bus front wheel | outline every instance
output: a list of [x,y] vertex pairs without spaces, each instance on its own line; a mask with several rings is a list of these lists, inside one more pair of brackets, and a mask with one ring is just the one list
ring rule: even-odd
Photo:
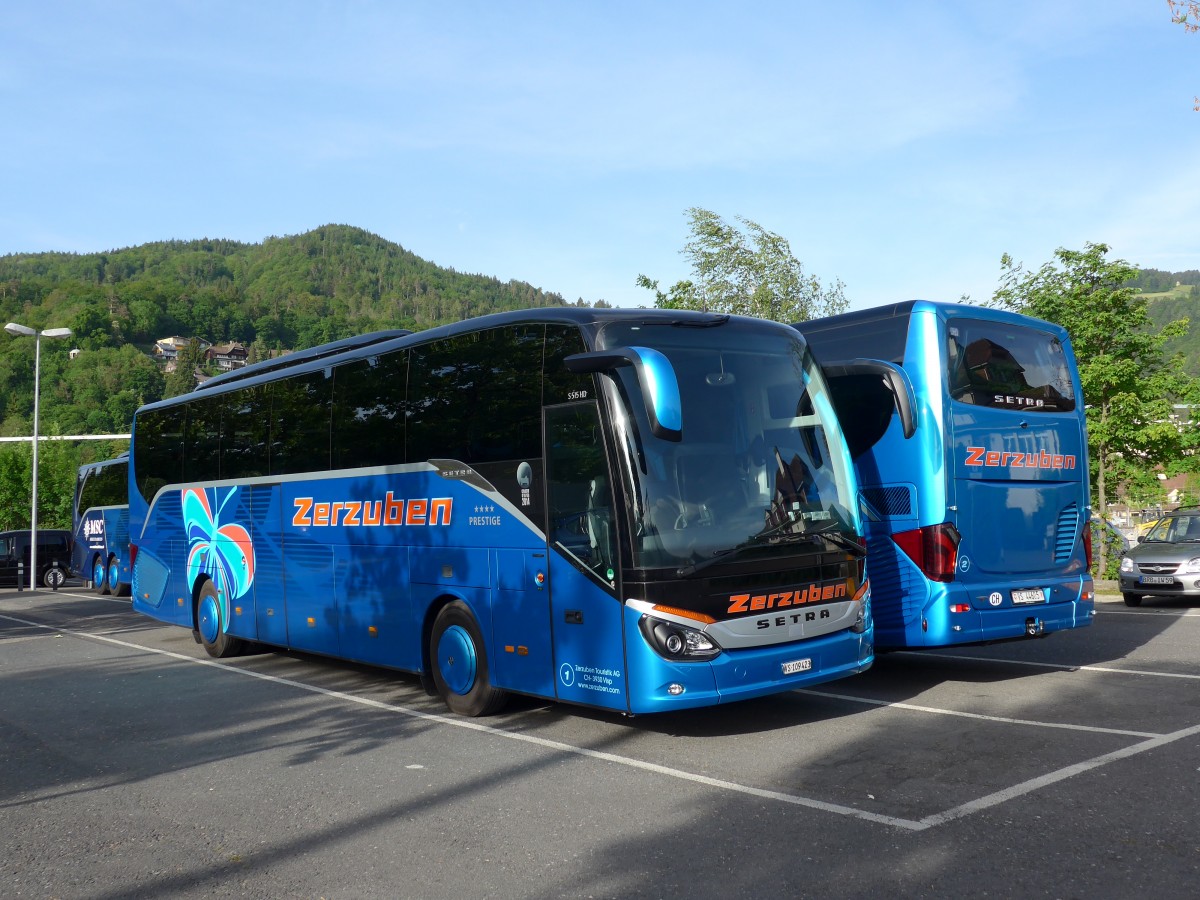
[[452,601],[439,612],[434,622],[430,638],[429,652],[433,678],[438,693],[453,712],[461,715],[475,717],[491,714],[499,710],[507,700],[507,693],[491,685],[486,650],[479,627],[467,606],[460,601]]
[[229,635],[226,631],[227,624],[224,620],[220,598],[216,588],[212,581],[205,581],[198,595],[195,614],[196,630],[200,642],[209,656],[216,658],[225,658],[235,656],[241,652],[244,645],[242,639]]

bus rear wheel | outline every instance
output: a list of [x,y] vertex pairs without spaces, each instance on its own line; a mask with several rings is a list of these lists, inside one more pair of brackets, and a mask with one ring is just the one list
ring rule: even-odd
[[507,693],[492,686],[490,681],[486,648],[478,625],[468,607],[460,601],[452,601],[438,613],[431,632],[429,650],[433,678],[438,693],[450,709],[457,714],[473,717],[488,715],[500,710],[507,700]]
[[1141,605],[1142,601],[1142,595],[1126,592],[1122,594],[1125,605],[1131,607],[1137,607]]
[[217,658],[225,658],[235,656],[242,652],[244,643],[242,639],[229,635],[226,631],[227,624],[224,620],[219,594],[212,581],[205,581],[197,599],[195,614],[196,630],[200,642],[210,657]]
[[120,570],[121,566],[119,557],[114,554],[109,559],[107,571],[108,592],[113,596],[126,596],[130,593],[129,586],[122,586],[120,582]]
[[94,558],[92,565],[92,588],[95,593],[102,595],[106,595],[109,593],[106,562],[100,555]]

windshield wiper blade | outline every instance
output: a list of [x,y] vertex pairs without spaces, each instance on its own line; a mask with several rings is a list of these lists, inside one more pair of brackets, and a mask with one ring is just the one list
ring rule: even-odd
[[828,539],[842,548],[850,552],[857,558],[862,558],[868,555],[867,549],[855,540],[836,530],[823,530],[815,533]]
[[716,551],[711,557],[680,568],[676,570],[676,577],[687,577],[705,569],[718,562],[723,560],[727,557],[737,553],[747,545],[742,544],[735,547]]

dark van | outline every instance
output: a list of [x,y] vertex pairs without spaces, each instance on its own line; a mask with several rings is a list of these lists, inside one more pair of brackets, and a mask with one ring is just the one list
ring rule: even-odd
[[[37,584],[46,588],[62,583],[61,579],[68,574],[70,559],[70,532],[66,530],[39,530],[37,552],[38,575]],[[21,586],[28,586],[28,572],[30,564],[30,530],[0,532],[0,586],[17,586],[18,570],[21,574]],[[56,569],[60,574],[49,574]]]

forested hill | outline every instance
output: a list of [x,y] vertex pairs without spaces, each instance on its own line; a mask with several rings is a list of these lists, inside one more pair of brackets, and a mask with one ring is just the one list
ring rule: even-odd
[[1200,272],[1195,270],[1173,273],[1154,270],[1143,270],[1133,284],[1141,289],[1148,302],[1148,314],[1157,327],[1182,318],[1190,319],[1190,328],[1188,334],[1168,341],[1164,348],[1166,354],[1183,353],[1186,371],[1193,377],[1200,378]]
[[144,347],[167,335],[195,336],[214,342],[234,340],[275,349],[294,349],[385,327],[420,329],[496,311],[565,304],[562,296],[524,283],[461,273],[435,265],[395,244],[358,228],[331,224],[301,235],[267,239],[256,245],[224,240],[167,241],[103,253],[81,255],[52,253],[0,256],[0,316],[48,326],[66,325],[75,329],[81,347],[131,343]]

